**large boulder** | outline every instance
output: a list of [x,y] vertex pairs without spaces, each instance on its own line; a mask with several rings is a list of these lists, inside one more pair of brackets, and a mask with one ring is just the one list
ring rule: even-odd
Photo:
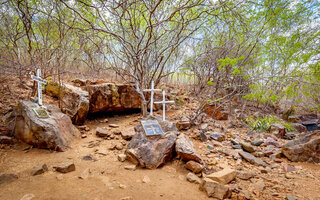
[[89,93],[89,107],[90,113],[104,112],[113,111],[127,111],[141,108],[141,98],[139,94],[132,85],[124,84],[118,84],[118,85],[111,83],[102,83],[104,84],[92,85],[86,86]]
[[287,142],[282,148],[282,153],[290,160],[294,162],[311,162],[320,163],[320,131],[314,131],[314,132],[291,141]]
[[75,87],[71,85],[65,84],[65,90],[62,99],[64,109],[66,112],[66,114],[70,116],[73,123],[77,125],[82,125],[86,121],[87,115],[89,111],[89,95],[87,91],[85,91],[78,87]]
[[51,105],[47,105],[47,111],[49,114],[49,118],[39,118],[32,109],[38,107],[37,104],[30,101],[22,101],[18,103],[18,104],[10,114],[10,115],[7,119],[8,126],[13,136],[20,140],[21,140],[38,148],[43,148],[55,150],[60,151],[64,151],[70,146],[70,142],[76,137],[79,136],[79,132],[73,125],[69,117],[61,112],[59,108],[55,106]]
[[163,135],[153,136],[146,136],[143,130],[142,125],[138,125],[135,127],[136,133],[132,138],[126,149],[125,153],[128,160],[145,168],[154,169],[164,165],[168,161],[172,158],[174,150],[174,145],[176,141],[178,133],[174,123],[166,122],[162,122],[158,121],[164,133]]
[[184,160],[186,161],[193,160],[197,162],[202,163],[202,159],[195,148],[193,143],[188,136],[184,134],[180,134],[176,142],[176,151],[179,156]]

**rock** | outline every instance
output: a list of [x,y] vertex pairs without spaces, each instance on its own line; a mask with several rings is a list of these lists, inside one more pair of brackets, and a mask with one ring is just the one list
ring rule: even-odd
[[14,144],[14,138],[6,136],[0,135],[0,144]]
[[282,151],[283,155],[285,155],[290,161],[297,162],[311,162],[320,163],[320,131],[314,131],[314,132],[296,139],[288,142],[283,146]]
[[179,121],[176,123],[176,126],[179,131],[180,130],[186,130],[190,129],[191,125],[190,121],[189,120],[181,121],[183,120]]
[[72,122],[77,125],[82,125],[86,121],[87,115],[89,111],[89,92],[85,91],[78,87],[75,87],[71,85],[65,84],[65,90],[63,94],[62,101],[62,105],[67,115],[71,117]]
[[286,200],[298,200],[298,198],[297,197],[288,195],[287,197],[286,195]]
[[288,121],[294,123],[298,123],[300,120],[298,116],[293,115],[288,117]]
[[271,133],[273,133],[276,137],[281,138],[286,134],[286,129],[283,125],[279,124],[273,124],[269,127],[271,128],[269,129]]
[[318,120],[311,120],[309,121],[305,121],[301,123],[307,128],[307,131],[313,131],[318,129]]
[[87,179],[91,173],[91,170],[88,168],[84,170],[79,177],[81,179]]
[[141,108],[141,97],[139,93],[135,90],[134,86],[124,84],[102,83],[104,84],[88,85],[87,89],[89,93],[89,107],[90,113],[105,112],[114,111],[112,112],[117,112],[132,111],[137,110]]
[[47,111],[49,114],[49,118],[41,118],[36,115],[32,108],[38,108],[38,105],[30,101],[20,101],[7,119],[8,126],[11,132],[14,136],[16,138],[34,146],[33,147],[50,149],[60,151],[65,151],[70,145],[73,139],[80,136],[78,129],[73,125],[69,117],[61,112],[59,108],[55,106],[51,105],[47,105]]
[[208,124],[206,123],[202,123],[200,126],[200,130],[206,130],[208,128]]
[[262,140],[255,140],[250,143],[255,146],[259,146],[263,144],[265,142]]
[[124,162],[126,159],[126,155],[124,154],[118,154],[118,157],[117,157],[120,162]]
[[283,166],[283,169],[285,173],[289,173],[295,171],[296,171],[296,170],[295,166],[286,164]]
[[254,177],[255,175],[255,173],[254,172],[250,172],[236,171],[237,177],[238,178],[244,180],[248,180]]
[[11,183],[12,182],[17,179],[18,179],[18,176],[14,174],[0,174],[0,185],[5,184]]
[[233,145],[239,145],[239,142],[236,140],[231,138],[230,140]]
[[227,167],[222,170],[205,176],[205,177],[217,182],[225,185],[226,184],[230,183],[231,181],[235,179],[236,175],[236,171],[228,167]]
[[189,137],[184,134],[180,134],[177,139],[175,148],[177,153],[182,159],[183,160],[187,161],[192,160],[196,161],[200,163],[202,162],[202,158],[201,157],[197,152],[192,142]]
[[123,189],[127,188],[127,186],[123,184],[119,184],[119,188]]
[[303,125],[299,123],[292,123],[293,128],[294,128],[300,133],[307,132],[307,130],[306,126]]
[[200,131],[200,137],[202,141],[202,142],[206,142],[208,139],[204,131]]
[[255,151],[255,150],[253,146],[250,144],[242,141],[238,144],[240,144],[244,150],[250,153],[256,152]]
[[135,171],[136,169],[136,165],[128,165],[124,167],[127,171],[128,170]]
[[202,172],[204,168],[204,166],[199,163],[192,160],[191,160],[187,162],[185,166],[185,168],[197,174],[198,173]]
[[143,183],[149,183],[151,181],[149,177],[146,175],[145,175],[142,180]]
[[175,124],[168,121],[162,121],[158,120],[161,127],[164,133],[163,135],[151,136],[146,136],[142,127],[140,124],[135,127],[136,134],[133,137],[127,147],[125,154],[127,155],[127,159],[135,164],[139,164],[142,167],[153,169],[157,168],[163,165],[172,158],[173,155],[174,145],[176,141],[178,133],[177,131],[171,131],[173,130],[177,130]]
[[20,200],[31,200],[36,196],[34,194],[30,193],[29,194],[25,194]]
[[68,173],[74,171],[75,171],[75,165],[73,163],[67,162],[69,163],[65,163],[58,165],[60,166],[55,167],[56,171],[60,172],[61,173]]
[[123,148],[123,144],[121,143],[117,143],[115,147],[117,150],[122,150]]
[[240,156],[241,156],[250,163],[254,165],[261,166],[265,166],[263,167],[269,166],[266,163],[259,159],[249,153],[242,151],[239,152]]
[[225,136],[217,132],[212,132],[214,133],[210,134],[209,139],[211,139],[221,142],[225,140]]
[[242,149],[242,146],[240,145],[232,145],[232,148],[237,149]]
[[246,190],[242,190],[241,189],[240,194],[243,194],[245,198],[245,199],[249,200],[250,199],[250,195],[248,191]]
[[204,178],[201,185],[200,184],[200,189],[206,192],[209,198],[210,197],[212,197],[221,200],[228,198],[231,196],[231,191],[228,187],[221,184],[208,178]]
[[272,145],[279,148],[280,147],[282,146],[275,140],[271,137],[268,137],[265,141],[266,144],[268,145]]
[[87,155],[82,157],[82,160],[91,161],[95,161],[94,157],[90,154]]
[[201,180],[198,176],[193,173],[189,172],[187,175],[186,179],[190,182],[193,183],[201,184]]
[[283,137],[283,139],[292,140],[300,133],[296,132],[287,132]]
[[32,170],[31,175],[33,176],[41,174],[48,170],[48,168],[46,164],[43,164],[42,167],[39,167]]
[[119,128],[119,125],[115,124],[109,124],[109,127],[114,128]]
[[109,130],[103,128],[97,127],[96,130],[96,135],[99,137],[108,137],[112,134],[109,132]]
[[134,129],[128,129],[124,131],[121,131],[121,137],[126,140],[130,140],[135,134],[135,133]]

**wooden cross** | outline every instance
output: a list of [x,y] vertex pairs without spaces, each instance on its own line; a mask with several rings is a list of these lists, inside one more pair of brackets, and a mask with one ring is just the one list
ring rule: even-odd
[[161,91],[161,89],[155,89],[154,86],[154,81],[152,81],[151,85],[151,89],[148,89],[142,90],[146,92],[151,92],[151,96],[150,109],[150,114],[152,117],[153,113],[153,104],[154,102],[153,101],[154,91]]
[[37,69],[37,76],[31,75],[31,78],[35,81],[37,81],[38,87],[38,102],[39,106],[43,107],[42,106],[42,84],[47,84],[47,81],[41,78],[41,73],[40,69]]
[[154,103],[159,104],[163,104],[163,121],[165,121],[165,104],[168,103],[173,103],[176,101],[166,101],[165,96],[165,91],[163,91],[163,100],[158,102],[154,102]]

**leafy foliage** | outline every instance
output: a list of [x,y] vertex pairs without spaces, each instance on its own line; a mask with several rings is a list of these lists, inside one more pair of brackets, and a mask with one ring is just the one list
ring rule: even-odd
[[288,132],[296,131],[296,130],[292,125],[290,122],[285,122],[276,118],[277,117],[270,115],[272,116],[266,116],[262,118],[255,118],[251,116],[245,119],[244,120],[245,123],[253,130],[261,132],[268,132],[271,125],[274,124],[281,124],[285,127]]

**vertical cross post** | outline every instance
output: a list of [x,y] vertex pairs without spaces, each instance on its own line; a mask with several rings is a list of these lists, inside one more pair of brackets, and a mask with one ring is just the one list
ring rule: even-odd
[[41,73],[40,69],[37,69],[36,76],[31,75],[31,78],[35,81],[37,81],[38,89],[38,102],[39,106],[43,107],[41,106],[43,106],[42,101],[42,85],[40,84],[47,84],[47,81],[42,79],[41,77]]
[[151,89],[146,89],[142,91],[144,91],[149,92],[150,90],[151,94],[150,100],[151,98],[150,107],[150,116],[154,115],[153,114],[153,103],[154,103],[153,101],[154,91],[161,91],[161,89],[155,89],[154,86],[154,81],[152,81],[151,85]]
[[159,104],[163,104],[163,121],[165,121],[165,104],[168,103],[174,103],[174,101],[166,101],[165,96],[165,91],[163,91],[163,100],[158,102],[154,102],[154,103]]

